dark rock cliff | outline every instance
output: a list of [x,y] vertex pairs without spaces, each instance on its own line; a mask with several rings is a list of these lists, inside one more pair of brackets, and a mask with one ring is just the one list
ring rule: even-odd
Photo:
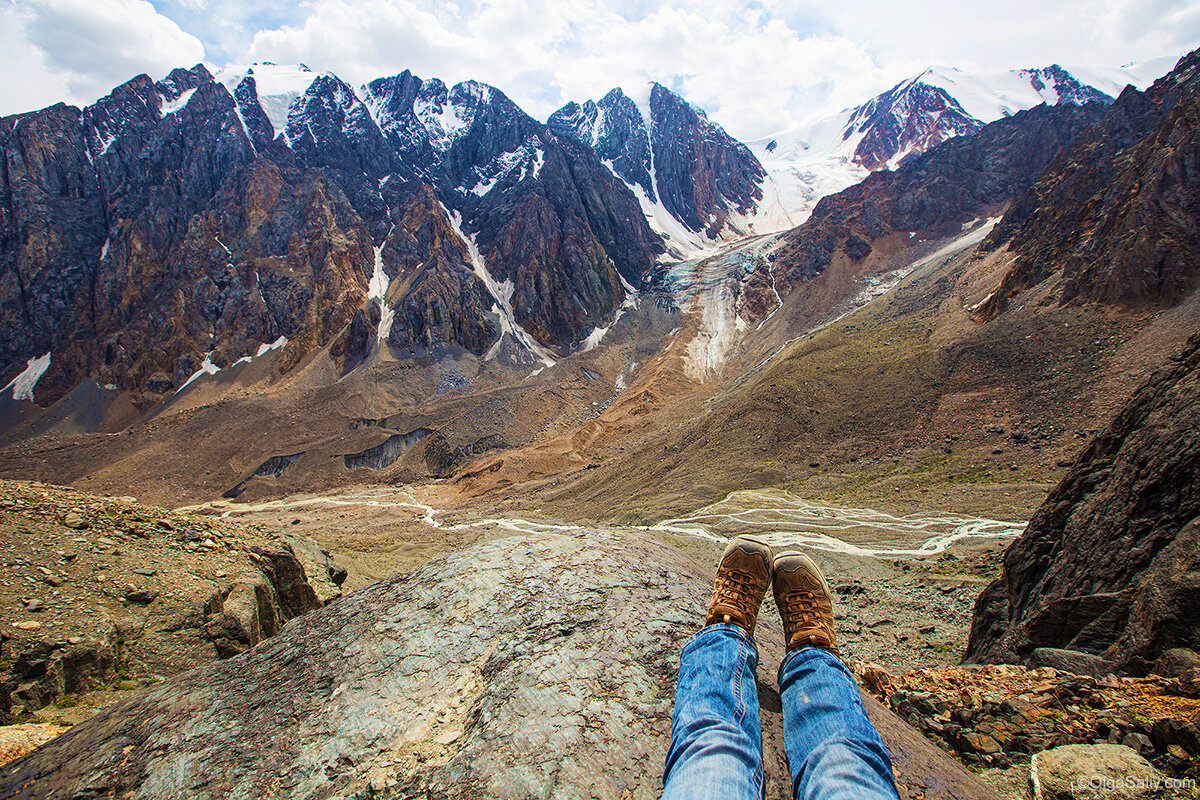
[[1024,533],[1006,550],[1002,576],[983,592],[976,604],[966,660],[976,662],[1011,662],[1025,659],[1040,647],[1072,650],[1101,657],[1121,671],[1144,675],[1163,653],[1172,648],[1200,649],[1200,336],[1193,336],[1181,354],[1144,384],[1106,430],[1092,442],[1033,517]]
[[439,200],[450,212],[459,214],[462,233],[474,238],[483,266],[500,283],[511,281],[513,289],[510,301],[515,319],[537,342],[564,350],[587,336],[593,326],[604,324],[626,296],[620,280],[638,286],[661,249],[650,230],[635,198],[601,163],[594,152],[556,134],[526,114],[498,89],[469,80],[449,88],[436,79],[424,80],[407,73],[369,83],[365,91],[385,136],[401,160],[436,188]]
[[552,131],[574,139],[594,149],[628,185],[639,187],[651,202],[660,201],[669,213],[690,229],[717,238],[726,227],[731,212],[749,214],[763,197],[760,186],[767,174],[748,147],[734,139],[699,110],[662,85],[652,83],[645,112],[617,87],[597,102],[570,103],[552,114],[547,124]]
[[[252,71],[230,91],[199,65],[156,82],[140,75],[82,111],[64,105],[0,120],[0,384],[20,373],[28,359],[52,353],[49,369],[36,386],[36,402],[51,403],[88,378],[132,393],[143,411],[178,389],[204,364],[220,369],[257,354],[263,343],[289,340],[273,367],[284,372],[326,345],[346,372],[385,342],[400,356],[439,346],[484,355],[499,340],[502,319],[509,317],[538,343],[563,352],[610,319],[627,294],[621,282],[638,285],[661,249],[632,194],[586,147],[556,136],[493,88],[469,81],[449,89],[437,81],[422,81],[407,73],[370,84],[363,97],[333,75],[317,75],[290,106],[284,130],[275,131],[261,104]],[[378,251],[385,285],[372,288]]]
[[1018,260],[980,314],[987,319],[1001,312],[1011,297],[1061,271],[1058,303],[1092,301],[1130,307],[1170,307],[1190,295],[1200,278],[1200,232],[1200,182],[1195,177],[1200,167],[1200,103],[1200,54],[1199,50],[1183,58],[1173,72],[1156,82],[1145,94],[1128,87],[1094,128],[1082,134],[1030,189],[1020,196],[988,241],[993,248],[1007,242]]

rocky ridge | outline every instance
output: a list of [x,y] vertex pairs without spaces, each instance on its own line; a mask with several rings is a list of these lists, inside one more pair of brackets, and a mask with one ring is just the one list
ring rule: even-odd
[[[893,233],[946,235],[1002,206],[1037,180],[1043,169],[1083,130],[1102,117],[1102,107],[1092,105],[1039,107],[987,125],[973,136],[953,138],[923,154],[910,157],[897,170],[874,173],[863,182],[819,201],[809,220],[783,236],[774,254],[775,269],[754,275],[759,284],[775,280],[776,291],[781,292],[823,273],[837,253],[856,263],[870,255],[877,241]],[[759,287],[758,293],[765,295],[769,288]]]
[[616,87],[598,101],[566,104],[548,119],[549,129],[592,147],[610,168],[642,198],[643,209],[669,242],[672,231],[666,230],[655,212],[658,206],[689,231],[716,240],[730,233],[747,233],[746,217],[752,216],[764,198],[762,186],[767,174],[749,149],[707,118],[705,113],[657,82],[651,83],[641,104]]
[[219,658],[228,658],[277,633],[290,620],[339,596],[346,574],[318,545],[303,537],[281,535],[262,528],[143,505],[130,498],[105,498],[47,484],[0,481],[0,535],[6,551],[0,584],[0,713],[5,721],[21,719],[53,703],[69,708],[76,696],[103,685],[144,685]]
[[[20,399],[49,404],[91,377],[144,412],[201,373],[234,368],[280,344],[267,375],[284,373],[327,347],[344,373],[388,342],[390,319],[403,318],[393,355],[411,357],[414,350],[485,357],[504,338],[513,361],[534,364],[568,351],[610,320],[661,250],[630,191],[586,148],[550,133],[493,88],[469,82],[452,88],[406,74],[370,84],[360,94],[331,74],[305,74],[305,89],[289,96],[286,124],[277,131],[265,109],[279,112],[252,69],[228,85],[198,66],[156,82],[141,75],[82,111],[61,106],[3,119],[0,129],[4,166],[0,176],[0,293],[3,327],[0,379],[24,374]],[[406,282],[414,296],[388,290],[393,279],[420,266],[426,279]],[[421,226],[439,230],[436,236],[413,234]]]
[[1077,651],[1122,672],[1145,675],[1168,649],[1200,650],[1200,635],[1194,611],[1199,607],[1196,554],[1200,548],[1200,508],[1197,504],[1200,449],[1195,435],[1200,425],[1200,337],[1194,336],[1172,364],[1150,377],[1106,430],[1094,439],[1006,552],[1002,577],[989,586],[977,601],[966,658],[976,661],[1015,662],[1029,658],[1039,646]]
[[1144,93],[1128,88],[1095,127],[1079,137],[1038,181],[1018,198],[987,242],[993,248],[1006,243],[1017,261],[978,312],[982,320],[996,316],[1017,295],[1050,277],[1056,277],[1055,304],[1097,302],[1141,309],[1173,306],[1190,295],[1200,277],[1195,267],[1200,247],[1192,221],[1200,208],[1193,181],[1188,178],[1196,167],[1198,104],[1195,97],[1200,74],[1200,54],[1194,51]]

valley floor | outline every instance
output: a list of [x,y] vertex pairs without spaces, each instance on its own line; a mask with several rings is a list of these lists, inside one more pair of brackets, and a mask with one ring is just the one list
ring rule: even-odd
[[764,535],[778,551],[801,546],[820,563],[837,591],[839,630],[846,656],[879,663],[896,672],[957,662],[965,646],[974,599],[983,586],[997,574],[1002,547],[1020,532],[1024,524],[936,511],[897,515],[877,510],[811,503],[782,490],[740,491],[689,514],[648,525],[621,526],[563,522],[540,515],[479,515],[472,511],[442,512],[433,507],[436,490],[367,486],[351,492],[326,496],[304,495],[259,503],[212,502],[187,510],[284,529],[313,538],[351,571],[345,589],[414,569],[428,560],[480,541],[521,533],[612,529],[659,539],[687,553],[706,569],[713,570],[728,539],[741,534]]

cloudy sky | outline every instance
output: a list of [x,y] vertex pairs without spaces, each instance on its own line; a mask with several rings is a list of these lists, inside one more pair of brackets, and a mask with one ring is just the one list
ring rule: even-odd
[[140,72],[159,79],[173,67],[205,62],[212,67],[256,61],[303,62],[315,70],[330,70],[353,84],[406,69],[452,82],[472,77],[498,86],[532,114],[542,119],[567,100],[599,97],[614,85],[633,87],[653,78],[675,89],[740,138],[754,138],[865,99],[934,63],[981,71],[1058,63],[1110,66],[1184,52],[1200,44],[1200,2],[1189,0],[1010,0],[1000,3],[942,0],[908,3],[891,0],[684,0],[670,4],[645,0],[21,0],[0,0],[0,115],[35,109],[60,100],[84,105]]

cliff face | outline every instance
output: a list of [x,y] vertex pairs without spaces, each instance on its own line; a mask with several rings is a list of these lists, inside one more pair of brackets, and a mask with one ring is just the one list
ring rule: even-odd
[[767,173],[746,146],[734,139],[702,112],[660,84],[652,83],[640,104],[616,87],[597,102],[570,103],[552,114],[547,126],[554,132],[591,147],[621,180],[645,197],[649,206],[657,204],[686,228],[715,240],[736,220],[735,215],[751,215],[763,198],[762,184]]
[[368,101],[393,149],[403,162],[434,187],[438,198],[476,252],[470,262],[474,271],[491,276],[507,295],[493,298],[502,318],[508,315],[539,344],[562,351],[587,337],[593,327],[605,324],[627,295],[621,281],[638,286],[660,249],[631,193],[601,163],[594,152],[554,133],[526,114],[496,88],[469,81],[447,88],[441,81],[421,79],[408,73],[372,82],[365,89]]
[[1069,649],[1102,657],[1123,671],[1144,675],[1164,651],[1173,648],[1200,649],[1200,492],[1200,340],[1196,335],[1168,368],[1154,374],[1129,402],[1104,433],[1094,440],[1037,512],[1022,535],[1006,550],[1002,577],[988,587],[977,601],[966,659],[977,662],[1005,662],[1025,659],[1038,647]]
[[1195,222],[1200,215],[1200,191],[1194,175],[1200,166],[1200,140],[1197,135],[1200,107],[1195,88],[1200,84],[1200,53],[1193,52],[1180,61],[1175,70],[1143,93],[1127,88],[1097,125],[1079,137],[1045,174],[1020,197],[989,239],[991,247],[1006,243],[1018,259],[981,313],[986,319],[1001,312],[1011,297],[1060,272],[1059,303],[1091,301],[1130,307],[1170,307],[1189,295],[1200,279],[1200,241]]
[[345,372],[385,345],[400,357],[436,348],[485,356],[507,335],[516,361],[549,360],[605,324],[650,268],[660,248],[632,194],[588,149],[552,134],[491,87],[469,82],[451,88],[404,73],[356,91],[333,75],[296,72],[302,91],[263,97],[264,88],[278,92],[279,68],[221,82],[199,65],[156,82],[140,75],[82,111],[62,106],[0,120],[0,381],[7,383],[31,360],[51,353],[49,368],[36,384],[36,402],[51,403],[87,378],[133,395],[143,411],[181,387],[199,370],[213,371],[264,353],[263,344],[286,345],[273,364],[284,372],[327,345]]

